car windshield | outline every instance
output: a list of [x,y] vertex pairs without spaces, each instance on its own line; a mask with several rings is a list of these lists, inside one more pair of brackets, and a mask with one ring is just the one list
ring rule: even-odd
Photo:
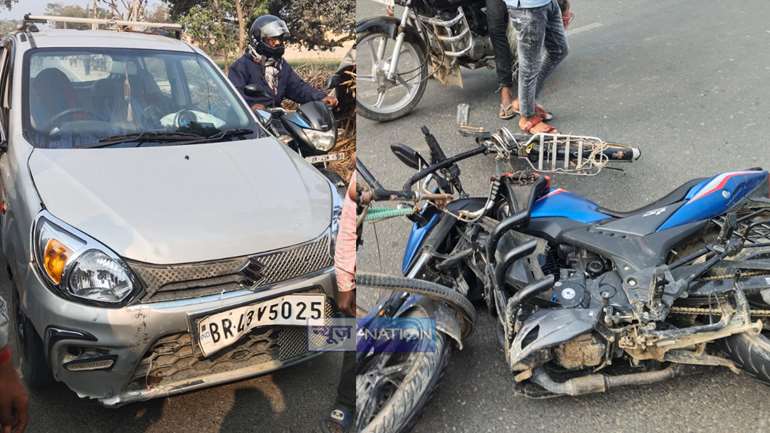
[[154,145],[170,145],[197,137],[212,137],[222,140],[265,135],[242,103],[210,62],[197,53],[126,49],[90,49],[39,49],[30,52],[25,60],[24,129],[26,138],[36,147],[61,148]]

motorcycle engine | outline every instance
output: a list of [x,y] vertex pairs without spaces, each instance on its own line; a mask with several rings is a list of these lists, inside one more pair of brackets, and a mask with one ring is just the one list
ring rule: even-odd
[[555,361],[562,367],[569,370],[575,370],[598,366],[603,362],[606,349],[606,346],[601,338],[591,333],[587,333],[576,337],[558,346],[554,349]]
[[472,42],[471,50],[468,52],[467,56],[473,60],[481,60],[487,57],[493,56],[494,54],[493,48],[489,37],[482,37],[476,34],[475,33]]

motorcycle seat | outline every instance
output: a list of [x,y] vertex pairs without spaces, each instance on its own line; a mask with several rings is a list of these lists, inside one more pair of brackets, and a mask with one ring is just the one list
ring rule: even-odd
[[602,207],[597,208],[597,211],[618,218],[623,218],[654,209],[666,206],[680,201],[684,199],[689,191],[695,186],[708,178],[696,178],[684,183],[666,195],[646,205],[636,209],[628,211],[621,211],[613,210]]

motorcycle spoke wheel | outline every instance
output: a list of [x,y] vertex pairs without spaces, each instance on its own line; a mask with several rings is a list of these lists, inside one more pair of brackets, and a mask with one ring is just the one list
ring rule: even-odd
[[359,82],[357,86],[357,104],[367,112],[372,112],[373,116],[364,115],[375,120],[388,120],[399,117],[412,109],[424,91],[427,70],[420,47],[414,46],[410,41],[404,41],[399,54],[399,58],[394,75],[388,79],[388,72],[392,58],[394,44],[389,43],[389,36],[383,33],[372,33],[363,36],[357,44],[359,53],[358,64],[358,69],[367,73],[363,76],[358,76]]

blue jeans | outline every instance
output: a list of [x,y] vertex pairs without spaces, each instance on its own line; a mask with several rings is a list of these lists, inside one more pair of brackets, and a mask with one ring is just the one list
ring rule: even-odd
[[518,32],[517,41],[517,46],[519,66],[518,92],[521,115],[528,118],[535,114],[535,99],[541,90],[545,80],[555,68],[568,54],[568,46],[560,8],[556,0],[552,0],[550,4],[535,8],[519,8],[509,7],[508,13],[513,25]]

